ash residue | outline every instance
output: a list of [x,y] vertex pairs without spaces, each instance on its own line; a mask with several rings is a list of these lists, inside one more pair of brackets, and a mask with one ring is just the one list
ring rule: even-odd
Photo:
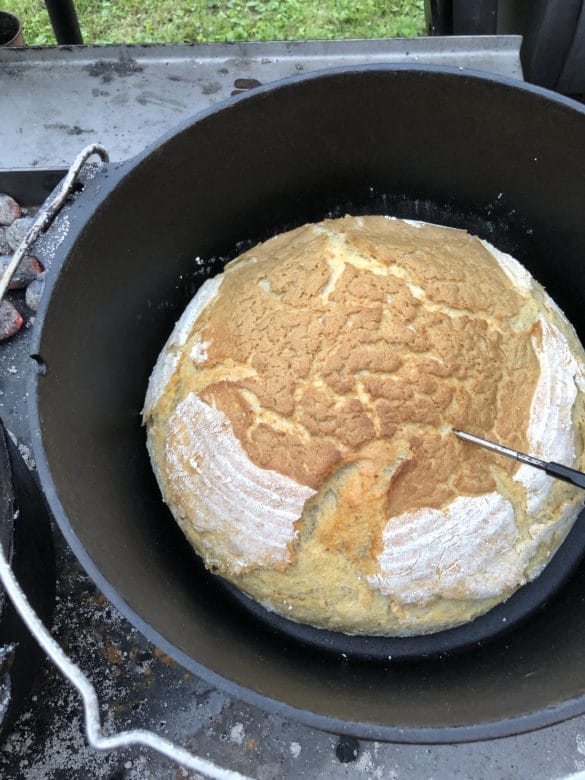
[[34,251],[44,265],[46,269],[50,269],[57,251],[68,234],[70,229],[70,221],[67,212],[62,210],[46,233],[40,235],[34,246]]
[[47,129],[59,129],[64,131],[68,135],[77,136],[91,133],[96,132],[92,129],[84,129],[76,125],[70,125],[62,123],[45,123],[44,126]]
[[22,78],[28,69],[26,66],[17,65],[14,65],[3,68],[3,73],[7,76],[13,78]]
[[19,442],[16,436],[12,431],[8,430],[7,432],[13,443],[14,443],[26,465],[30,471],[34,471],[36,469],[36,465],[33,457],[31,449],[25,444],[23,442]]
[[213,95],[221,91],[222,87],[221,83],[212,81],[210,82],[204,82],[199,85],[203,95]]
[[84,165],[79,174],[78,179],[80,183],[84,186],[91,182],[99,172],[103,169],[104,165],[102,162],[94,162],[90,160]]
[[118,60],[114,61],[99,60],[88,65],[84,68],[91,77],[100,78],[102,84],[111,83],[115,77],[128,77],[143,72],[144,68],[137,63],[131,56],[122,54]]

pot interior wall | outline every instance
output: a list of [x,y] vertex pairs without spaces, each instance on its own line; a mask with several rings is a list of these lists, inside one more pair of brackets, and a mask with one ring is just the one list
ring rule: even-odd
[[445,740],[508,733],[578,712],[585,689],[585,567],[580,568],[556,599],[518,629],[483,648],[452,657],[399,665],[356,663],[310,651],[263,628],[233,603],[202,569],[162,503],[148,461],[140,416],[148,375],[172,325],[206,274],[214,273],[244,244],[331,213],[387,213],[465,227],[516,255],[548,289],[585,340],[585,219],[585,116],[573,106],[518,86],[462,74],[388,67],[333,73],[266,90],[238,101],[183,128],[137,162],[107,196],[78,208],[79,232],[52,291],[43,319],[39,351],[48,369],[38,380],[38,413],[46,462],[40,464],[46,491],[72,546],[109,596],[149,635],[193,670],[235,682],[243,696],[260,695],[303,712],[299,716],[324,727],[384,738]]

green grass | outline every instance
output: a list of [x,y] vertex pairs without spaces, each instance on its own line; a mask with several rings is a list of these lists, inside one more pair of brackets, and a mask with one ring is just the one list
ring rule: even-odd
[[[206,42],[252,40],[280,40],[391,37],[406,37],[424,33],[424,0],[248,0],[218,0],[214,2],[207,0],[77,0],[76,5],[85,43]],[[21,18],[26,42],[31,45],[54,44],[55,41],[43,0],[8,0],[3,7]]]

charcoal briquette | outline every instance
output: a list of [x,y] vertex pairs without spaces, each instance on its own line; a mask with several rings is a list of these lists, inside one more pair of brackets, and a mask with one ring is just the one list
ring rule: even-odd
[[34,221],[33,217],[24,217],[14,221],[6,230],[6,238],[11,249],[15,251],[28,233]]
[[32,311],[37,311],[41,299],[45,284],[45,274],[43,273],[30,283],[26,289],[25,298],[26,304]]
[[10,225],[21,217],[22,211],[21,207],[14,198],[4,193],[0,193],[0,225],[6,226]]
[[4,227],[0,227],[0,255],[10,254],[11,249],[6,238],[6,232]]
[[20,329],[23,322],[23,318],[13,304],[7,300],[3,300],[0,304],[0,340],[5,340],[16,334]]
[[[9,285],[9,289],[20,289],[24,288],[38,276],[44,270],[42,265],[36,257],[28,255],[22,259],[13,276]],[[12,255],[0,255],[0,276],[2,275],[12,259]]]

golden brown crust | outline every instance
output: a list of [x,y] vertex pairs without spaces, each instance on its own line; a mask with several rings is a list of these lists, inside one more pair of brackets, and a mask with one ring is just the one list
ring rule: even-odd
[[[411,453],[388,486],[391,496],[385,500],[386,511],[396,514],[425,506],[441,506],[461,494],[481,494],[495,488],[488,467],[491,457],[479,449],[470,454],[466,449],[461,469],[452,467],[463,459],[463,446],[440,428],[452,425],[490,436],[506,431],[513,446],[524,447],[531,396],[538,374],[538,365],[526,333],[515,333],[513,324],[523,301],[482,243],[463,232],[433,227],[423,230],[413,252],[413,228],[400,222],[372,216],[361,222],[350,217],[324,223],[320,231],[308,225],[246,252],[225,277],[219,297],[212,305],[200,338],[209,344],[207,367],[231,359],[250,364],[256,375],[207,388],[206,394],[232,421],[236,433],[254,464],[273,468],[317,490],[336,464],[355,460],[364,445],[385,438]],[[346,261],[325,300],[323,292],[334,275],[336,257]],[[257,419],[259,410],[268,410],[275,417],[273,426]],[[352,266],[351,258],[356,249],[365,267]],[[286,430],[293,425],[306,432],[305,438]],[[516,467],[511,463],[501,467],[511,473]],[[423,287],[425,301],[415,297]],[[427,431],[421,442],[421,427]]]

